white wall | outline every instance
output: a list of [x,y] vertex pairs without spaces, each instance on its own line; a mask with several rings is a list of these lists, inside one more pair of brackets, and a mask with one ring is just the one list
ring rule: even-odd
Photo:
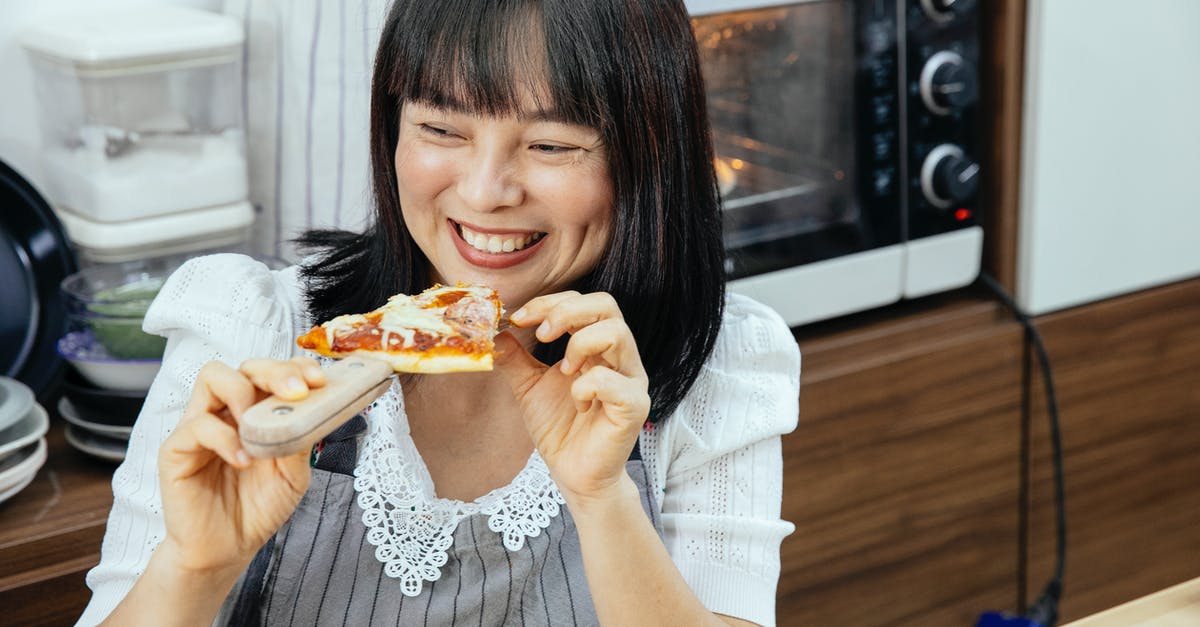
[[1030,0],[1028,11],[1018,281],[1018,300],[1027,311],[1039,314],[1200,274],[1200,1],[1189,0]]
[[0,158],[33,182],[35,186],[41,187],[40,142],[37,118],[37,106],[32,92],[33,84],[26,55],[18,43],[18,35],[31,24],[82,8],[93,9],[98,6],[125,6],[141,4],[171,4],[215,11],[220,11],[223,0],[1,0],[0,5],[0,81],[2,97],[0,97]]

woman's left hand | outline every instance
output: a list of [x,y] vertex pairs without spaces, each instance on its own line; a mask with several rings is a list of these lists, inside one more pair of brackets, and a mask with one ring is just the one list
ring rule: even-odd
[[540,342],[551,342],[566,334],[570,335],[563,360],[549,367],[536,360],[510,332],[496,338],[499,370],[505,374],[524,412],[525,423],[536,446],[567,501],[602,500],[620,495],[626,479],[625,463],[649,412],[648,378],[632,334],[615,300],[607,293],[562,292],[533,299],[512,315],[512,324],[523,329],[537,325],[535,336]]

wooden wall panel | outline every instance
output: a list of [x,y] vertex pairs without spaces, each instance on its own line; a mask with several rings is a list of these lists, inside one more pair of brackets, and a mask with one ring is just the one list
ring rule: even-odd
[[804,357],[799,428],[784,439],[785,486],[784,517],[797,524],[797,532],[784,541],[778,612],[780,625],[970,625],[984,609],[1014,609],[1017,587],[1021,334],[1018,326],[999,317],[991,304],[977,303],[866,326],[854,324],[843,334],[821,332],[798,336]]
[[[1064,440],[1069,533],[1065,599],[1061,607],[1063,620],[1073,620],[1200,575],[1200,280],[1193,280],[1039,318],[1037,324],[1046,342],[1056,380]],[[1035,369],[1032,388],[1031,494],[1028,595],[1033,599],[1051,572],[1054,552],[1052,472],[1045,410],[1039,375]]]

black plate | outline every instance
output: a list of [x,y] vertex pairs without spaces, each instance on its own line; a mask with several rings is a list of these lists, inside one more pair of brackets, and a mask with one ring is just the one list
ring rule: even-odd
[[21,380],[42,399],[51,394],[50,388],[62,371],[63,363],[54,348],[55,342],[66,332],[67,323],[64,303],[59,290],[60,281],[76,270],[76,260],[61,225],[48,204],[26,180],[0,160],[0,304],[0,373]]
[[113,390],[100,388],[83,379],[73,368],[67,368],[62,385],[62,391],[84,418],[90,421],[115,426],[133,426],[142,408],[146,395],[146,391],[135,391]]

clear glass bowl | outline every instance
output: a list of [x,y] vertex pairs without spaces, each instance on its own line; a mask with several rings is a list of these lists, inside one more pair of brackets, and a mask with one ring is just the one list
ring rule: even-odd
[[185,258],[159,258],[89,267],[64,279],[60,286],[65,298],[71,332],[90,332],[110,358],[132,360],[160,359],[165,348],[165,338],[144,333],[141,328],[146,311],[169,275],[183,262]]

